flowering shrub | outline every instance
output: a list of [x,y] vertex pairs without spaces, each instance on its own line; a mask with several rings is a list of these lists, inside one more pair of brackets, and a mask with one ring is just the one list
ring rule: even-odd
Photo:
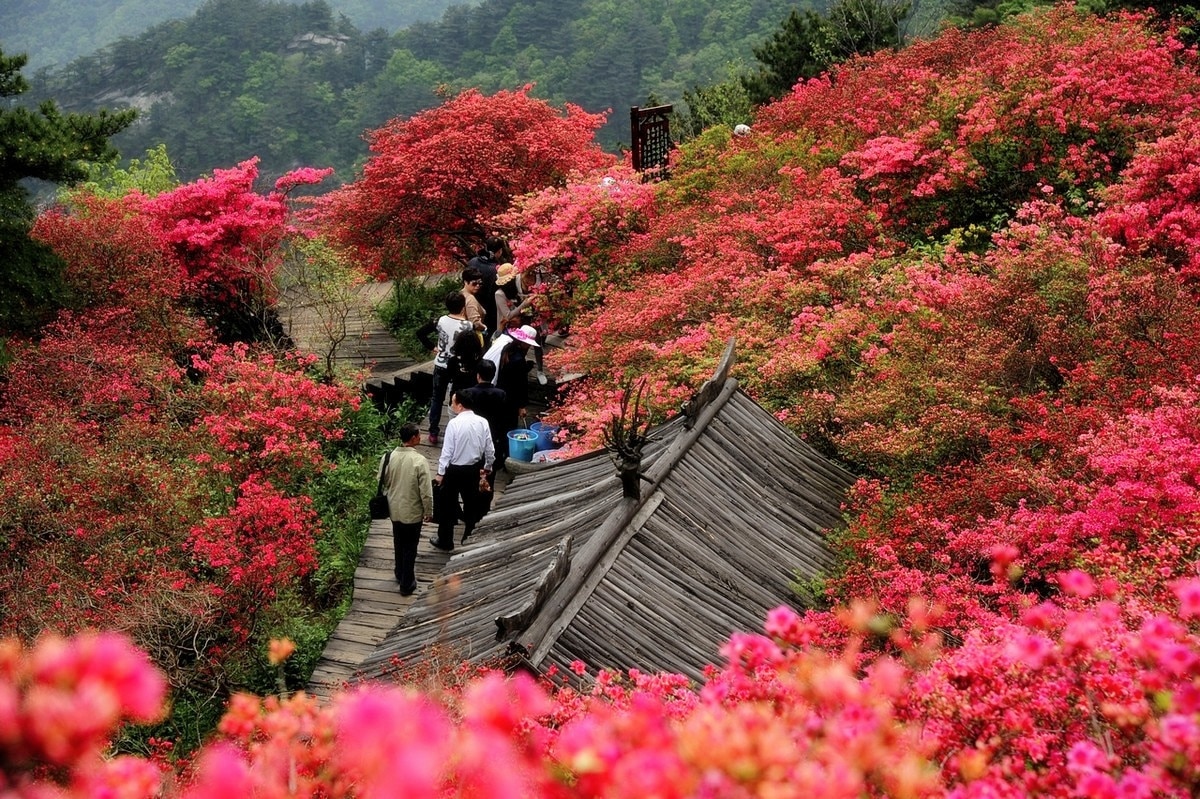
[[[1173,581],[1173,609],[1159,613],[1078,571],[1057,574],[1064,599],[1032,605],[1014,622],[976,631],[951,650],[939,645],[939,608],[912,602],[901,625],[894,625],[863,602],[838,613],[845,644],[830,650],[814,646],[819,627],[784,607],[769,613],[763,634],[735,633],[724,648],[725,666],[713,667],[698,690],[678,675],[597,673],[589,687],[538,685],[526,676],[483,675],[451,693],[374,685],[343,693],[322,704],[302,693],[289,697],[234,696],[219,726],[220,737],[208,745],[181,780],[179,794],[190,799],[232,795],[385,796],[398,789],[419,797],[611,797],[642,793],[657,796],[897,797],[1190,795],[1200,784],[1200,636],[1200,578]],[[0,692],[11,721],[0,745],[8,788],[33,797],[54,784],[67,796],[83,796],[117,774],[126,775],[122,797],[154,796],[160,784],[154,765],[136,758],[100,759],[104,739],[122,718],[147,719],[159,712],[163,686],[140,655],[114,637],[83,637],[70,642],[51,640],[24,656],[18,644],[0,648]],[[88,715],[48,712],[65,705],[101,701],[101,711]],[[873,641],[886,640],[894,656],[869,655]],[[270,657],[278,663],[289,654],[285,642],[275,642]],[[570,680],[587,677],[581,663]]]
[[268,353],[253,353],[246,344],[214,347],[207,355],[192,355],[191,366],[200,378],[207,411],[196,424],[215,444],[224,458],[214,462],[214,468],[240,476],[261,472],[271,474],[290,484],[297,484],[316,470],[331,467],[321,451],[323,446],[342,437],[340,422],[344,411],[357,407],[359,400],[345,386],[320,384],[303,372],[316,358],[277,359]]
[[182,279],[189,299],[226,339],[249,335],[262,337],[263,331],[250,327],[274,301],[275,277],[282,259],[280,245],[289,232],[287,193],[297,185],[318,183],[333,170],[298,169],[278,179],[273,192],[262,196],[252,189],[258,174],[256,157],[229,169],[214,169],[213,175],[151,197],[140,197],[140,210],[149,221],[160,243],[182,268]]
[[213,591],[228,600],[237,619],[252,617],[255,609],[275,598],[279,586],[294,585],[301,578],[311,573],[317,565],[314,543],[318,522],[307,497],[292,498],[280,495],[271,484],[248,480],[240,486],[233,506],[226,515],[208,518],[189,532],[185,546],[201,562],[221,576],[213,580]]
[[[1029,604],[1056,593],[1051,574],[1082,566],[1100,578],[1146,582],[1147,602],[1162,607],[1165,580],[1188,574],[1194,535],[1186,450],[1194,440],[1187,409],[1198,373],[1200,295],[1191,276],[1190,167],[1199,83],[1194,53],[1141,16],[1092,17],[1066,7],[1034,13],[982,32],[957,32],[841,65],[836,75],[799,83],[790,96],[762,109],[748,138],[712,132],[681,148],[670,175],[639,208],[636,234],[613,236],[592,261],[570,234],[593,212],[595,176],[556,192],[557,207],[530,199],[507,220],[531,254],[543,252],[548,230],[563,232],[574,284],[604,287],[571,320],[570,348],[552,355],[564,370],[584,373],[552,418],[594,446],[625,385],[645,377],[651,409],[672,412],[710,374],[729,336],[737,338],[741,386],[798,432],[866,475],[849,508],[845,569],[826,583],[830,599],[875,598],[887,612],[900,614],[913,594],[943,608],[943,627],[958,640],[981,626],[1016,619]],[[999,547],[1012,549],[998,578],[988,565]]]
[[645,262],[631,262],[622,255],[627,245],[644,234],[653,211],[654,186],[643,182],[630,168],[614,168],[563,187],[553,187],[516,199],[513,210],[497,218],[498,225],[519,224],[516,236],[509,243],[527,288],[541,280],[538,290],[546,297],[544,302],[539,301],[539,310],[565,323],[603,299],[610,287],[617,288],[633,273],[646,269]]
[[147,761],[132,757],[105,758],[105,750],[116,727],[125,721],[150,722],[162,716],[166,684],[159,672],[123,637],[110,633],[85,633],[70,639],[48,636],[28,650],[13,638],[0,641],[0,763],[0,790],[5,796],[24,797],[79,796],[148,797],[156,794],[161,783],[158,767]]
[[[245,345],[214,345],[211,329],[184,306],[185,297],[208,294],[203,281],[229,279],[255,257],[274,264],[287,225],[282,191],[320,176],[319,171],[301,170],[265,199],[252,191],[253,164],[150,199],[135,194],[108,199],[81,193],[66,207],[41,216],[35,233],[63,258],[71,308],[42,330],[39,341],[14,342],[0,389],[0,621],[0,634],[34,642],[40,634],[92,628],[121,630],[137,641],[169,676],[181,721],[167,720],[161,734],[191,736],[191,746],[214,720],[230,683],[262,685],[245,662],[250,648],[277,626],[299,631],[309,660],[317,637],[304,626],[320,627],[327,606],[338,602],[339,578],[318,578],[318,568],[343,556],[318,514],[356,502],[358,464],[347,457],[347,474],[326,489],[347,420],[359,405],[354,389],[320,383],[307,374],[309,360],[274,358]],[[346,498],[326,498],[338,487]]]
[[1170,263],[1179,267],[1189,276],[1195,276],[1200,268],[1200,216],[1197,208],[1200,192],[1196,171],[1197,156],[1200,149],[1200,120],[1185,118],[1175,133],[1143,146],[1136,160],[1106,195],[1110,206],[1099,215],[1101,226],[1114,238],[1137,250],[1145,248],[1164,253]]

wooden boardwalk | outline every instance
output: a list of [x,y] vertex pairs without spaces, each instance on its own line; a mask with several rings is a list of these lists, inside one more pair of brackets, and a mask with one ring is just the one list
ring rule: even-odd
[[[436,534],[436,524],[424,524],[416,561],[417,591],[409,597],[402,597],[393,575],[394,559],[390,520],[372,520],[354,578],[352,601],[348,611],[330,637],[309,681],[308,692],[326,698],[358,673],[363,662],[396,626],[402,623],[409,607],[431,590],[453,590],[437,581],[439,575],[453,555],[472,549],[487,538],[474,538],[465,546],[457,544],[454,554],[437,549],[427,540]],[[412,370],[432,371],[432,362],[416,363],[402,352],[398,343],[377,317],[373,310],[393,291],[391,281],[362,285],[343,307],[346,335],[333,351],[337,364],[354,369],[368,368],[372,379],[386,378]],[[285,294],[279,305],[281,321],[298,350],[323,356],[331,348],[329,330],[340,326],[327,309],[295,290]],[[422,444],[419,448],[435,472],[440,449]],[[496,495],[501,495],[510,477],[506,471],[497,474]],[[428,417],[421,420],[422,432],[428,433]],[[443,427],[450,417],[448,409],[443,411]],[[541,407],[534,399],[531,410]],[[461,538],[461,522],[455,531]],[[562,345],[556,336],[554,344]]]
[[401,350],[400,345],[378,318],[374,309],[389,297],[393,289],[393,281],[364,283],[346,297],[325,298],[294,288],[283,292],[278,306],[284,330],[291,338],[297,350],[323,357],[332,348],[331,340],[340,333],[344,324],[344,338],[334,346],[334,360],[337,365],[351,369],[369,369],[372,375],[386,375],[414,365],[416,361]]
[[[427,538],[436,533],[436,524],[424,524],[416,562],[417,592],[408,597],[401,596],[393,572],[394,559],[390,520],[371,520],[366,540],[354,578],[352,603],[345,616],[331,635],[309,682],[308,691],[319,696],[328,696],[355,675],[363,660],[371,654],[403,617],[409,606],[432,587],[434,579],[452,555],[432,547]],[[422,447],[432,459],[436,459],[437,449]]]
[[[439,580],[439,575],[450,559],[479,545],[487,538],[474,536],[466,545],[458,544],[462,531],[461,522],[456,528],[456,550],[451,554],[435,548],[427,539],[436,535],[436,524],[428,523],[423,526],[415,568],[418,584],[417,592],[407,597],[401,596],[393,572],[394,558],[390,520],[372,520],[354,580],[353,601],[345,616],[333,632],[309,681],[308,692],[326,698],[357,675],[363,662],[404,619],[409,607],[430,591],[451,590]],[[422,445],[418,448],[435,464],[439,450]],[[503,471],[498,477],[496,489],[501,494],[508,478]]]
[[[435,580],[452,555],[432,547],[427,538],[436,534],[436,524],[424,524],[416,562],[417,593],[403,598],[394,577],[394,558],[390,520],[372,520],[354,578],[352,602],[345,616],[331,635],[309,681],[308,692],[327,697],[356,674],[361,663],[402,619],[411,604],[435,586]],[[281,322],[298,350],[322,356],[331,349],[331,330],[337,331],[344,317],[346,336],[334,349],[334,361],[345,368],[368,369],[373,378],[385,377],[411,369],[431,369],[431,363],[419,364],[403,353],[397,341],[383,325],[373,310],[393,291],[391,281],[362,285],[340,310],[332,310],[295,289],[285,294],[279,305]],[[422,444],[419,449],[427,456],[434,471],[440,449]],[[443,423],[449,419],[449,411],[443,412]],[[506,480],[501,479],[496,489],[501,490]],[[428,419],[421,421],[426,433]],[[461,522],[456,531],[461,536]]]

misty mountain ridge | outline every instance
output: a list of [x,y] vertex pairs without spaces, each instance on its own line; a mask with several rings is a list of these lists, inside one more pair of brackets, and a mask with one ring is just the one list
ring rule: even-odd
[[[125,37],[136,36],[159,23],[191,17],[205,0],[89,0],[85,3],[68,0],[0,0],[0,49],[9,54],[24,53],[29,56],[28,69],[35,70],[45,67],[63,67],[78,57],[89,55]],[[335,14],[343,14],[360,30],[367,31],[381,28],[391,32],[417,22],[437,20],[449,6],[462,0],[329,0]],[[306,0],[280,0],[298,6]]]
[[137,123],[113,140],[126,159],[164,142],[182,180],[258,155],[266,178],[301,165],[334,166],[339,180],[348,180],[367,154],[363,132],[437,105],[458,91],[473,87],[487,93],[535,84],[534,95],[556,104],[572,103],[592,112],[610,111],[609,123],[597,135],[603,146],[614,150],[629,141],[628,107],[678,101],[693,87],[723,81],[753,61],[752,49],[775,31],[794,5],[788,0],[650,0],[640,3],[616,3],[612,0],[486,0],[478,6],[452,6],[435,22],[419,22],[391,34],[377,29],[365,33],[323,0],[298,4],[267,0],[206,0],[189,18],[163,22],[58,69],[38,71],[27,99],[54,98],[65,110],[89,112],[99,108],[136,107],[142,114]]

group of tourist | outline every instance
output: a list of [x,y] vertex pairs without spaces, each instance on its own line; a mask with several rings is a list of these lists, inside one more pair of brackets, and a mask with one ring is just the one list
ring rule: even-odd
[[[453,551],[455,524],[460,515],[464,522],[463,544],[490,508],[495,469],[502,468],[508,454],[508,432],[526,426],[530,371],[536,370],[539,384],[548,382],[542,367],[543,334],[533,324],[533,300],[526,292],[512,262],[498,263],[506,248],[500,239],[488,239],[485,248],[462,271],[462,288],[445,296],[445,314],[416,333],[434,353],[428,444],[441,447],[436,476],[431,474],[425,457],[414,448],[420,444],[420,429],[408,423],[400,431],[401,445],[381,460],[379,475],[388,498],[395,551],[395,574],[402,596],[416,591],[415,562],[422,521],[437,520],[437,536],[429,542],[442,551]],[[448,394],[451,417],[441,437],[441,418]],[[526,356],[532,351],[536,357],[532,363]]]

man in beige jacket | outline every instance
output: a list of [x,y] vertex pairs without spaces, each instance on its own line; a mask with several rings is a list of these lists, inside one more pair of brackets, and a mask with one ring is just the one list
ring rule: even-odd
[[404,424],[400,430],[401,446],[396,448],[381,460],[380,472],[388,502],[393,534],[395,573],[402,596],[409,596],[416,591],[415,561],[423,521],[431,521],[433,516],[432,478],[427,458],[414,448],[420,443],[420,429],[414,424]]

